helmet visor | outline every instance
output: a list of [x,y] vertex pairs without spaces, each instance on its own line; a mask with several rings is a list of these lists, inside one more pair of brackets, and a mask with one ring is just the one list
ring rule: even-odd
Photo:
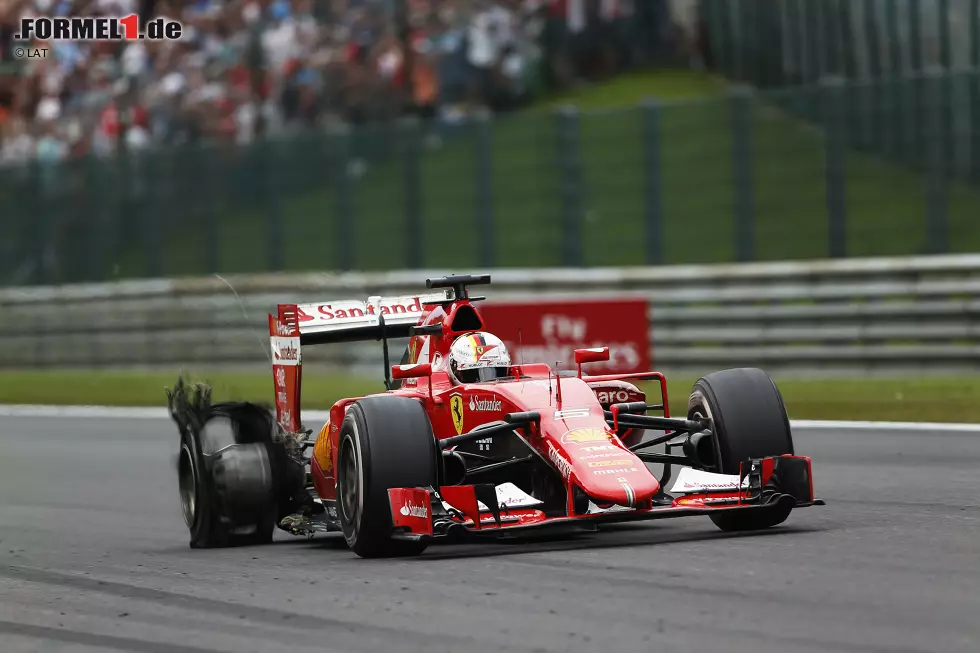
[[476,383],[493,381],[508,376],[510,367],[504,366],[499,367],[491,367],[473,368],[457,371],[456,375],[462,383]]

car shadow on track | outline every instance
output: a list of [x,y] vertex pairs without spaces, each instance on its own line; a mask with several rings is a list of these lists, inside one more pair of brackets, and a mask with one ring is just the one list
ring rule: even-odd
[[[603,549],[705,542],[748,538],[773,537],[818,532],[825,529],[817,527],[791,526],[779,526],[764,530],[751,532],[728,532],[685,529],[681,530],[652,527],[647,524],[607,524],[599,531],[575,531],[501,541],[489,540],[480,542],[436,543],[430,545],[422,555],[411,559],[419,561],[434,561],[496,556],[507,556],[549,552],[571,551],[585,549]],[[338,534],[318,537],[311,539],[277,540],[273,546],[299,546],[305,549],[318,549],[343,551],[347,549],[344,538]]]
[[702,542],[806,533],[819,529],[800,527],[778,527],[763,531],[736,533],[692,531],[665,531],[647,526],[622,524],[604,526],[601,532],[576,533],[572,535],[543,537],[501,542],[469,543],[454,545],[436,545],[429,548],[417,560],[431,560],[462,559],[474,557],[503,556],[588,549],[592,550]]

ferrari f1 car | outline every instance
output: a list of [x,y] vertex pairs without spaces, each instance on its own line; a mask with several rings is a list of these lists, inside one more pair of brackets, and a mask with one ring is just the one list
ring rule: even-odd
[[[541,362],[508,363],[499,376],[461,381],[451,365],[455,342],[483,331],[484,323],[467,286],[490,283],[490,277],[462,275],[426,280],[429,294],[300,305],[282,303],[268,319],[275,393],[275,409],[244,402],[212,403],[208,386],[179,382],[168,394],[169,411],[180,431],[179,492],[192,548],[271,542],[275,528],[311,538],[317,532],[342,532],[350,549],[362,557],[416,555],[434,541],[517,538],[556,528],[597,530],[602,523],[707,515],[722,530],[756,530],[783,523],[794,508],[815,505],[810,458],[795,455],[790,426],[780,392],[766,373],[755,368],[725,370],[703,376],[693,387],[683,417],[671,417],[665,377],[659,372],[595,375],[583,374],[582,365],[609,360],[609,348],[578,349],[574,355],[578,371],[561,371]],[[302,351],[312,345],[381,340],[385,359],[385,392],[337,401],[315,439],[301,422]],[[389,338],[409,338],[401,364],[388,365]],[[654,381],[661,397],[652,403],[636,383]],[[478,356],[490,347],[475,343]]]

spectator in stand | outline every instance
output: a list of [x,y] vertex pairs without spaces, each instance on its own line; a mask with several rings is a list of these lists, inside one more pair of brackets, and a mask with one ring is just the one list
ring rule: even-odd
[[[263,134],[272,136],[341,121],[357,125],[415,112],[427,120],[452,119],[473,109],[505,111],[524,105],[534,94],[541,67],[550,86],[562,88],[585,76],[607,77],[634,59],[628,31],[642,21],[634,42],[653,42],[656,29],[663,31],[664,0],[408,0],[409,53],[391,0],[0,0],[0,165],[19,165],[27,159],[51,161],[90,154],[101,156],[196,141],[247,144]],[[32,47],[49,47],[48,58],[11,61],[11,37],[21,17],[47,15],[119,15],[139,11],[144,19],[160,16],[181,21],[185,30],[179,42],[33,42]]]

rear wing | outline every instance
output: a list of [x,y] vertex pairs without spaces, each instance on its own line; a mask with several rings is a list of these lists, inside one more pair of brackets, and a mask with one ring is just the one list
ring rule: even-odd
[[[285,307],[287,313],[295,311],[296,321],[300,334],[302,344],[317,344],[378,339],[383,337],[409,337],[411,327],[417,325],[422,315],[427,309],[427,305],[447,303],[453,300],[453,292],[445,290],[437,293],[391,297],[373,296],[366,301],[354,300],[343,300],[330,302],[279,306],[280,317]],[[383,332],[381,321],[384,317]]]
[[409,337],[429,305],[453,302],[454,291],[447,289],[436,293],[390,297],[373,296],[365,300],[343,300],[304,304],[279,304],[276,316],[269,314],[269,331],[272,353],[277,421],[285,431],[292,433],[300,432],[302,425],[300,415],[302,362],[301,349],[303,345],[349,342]]

